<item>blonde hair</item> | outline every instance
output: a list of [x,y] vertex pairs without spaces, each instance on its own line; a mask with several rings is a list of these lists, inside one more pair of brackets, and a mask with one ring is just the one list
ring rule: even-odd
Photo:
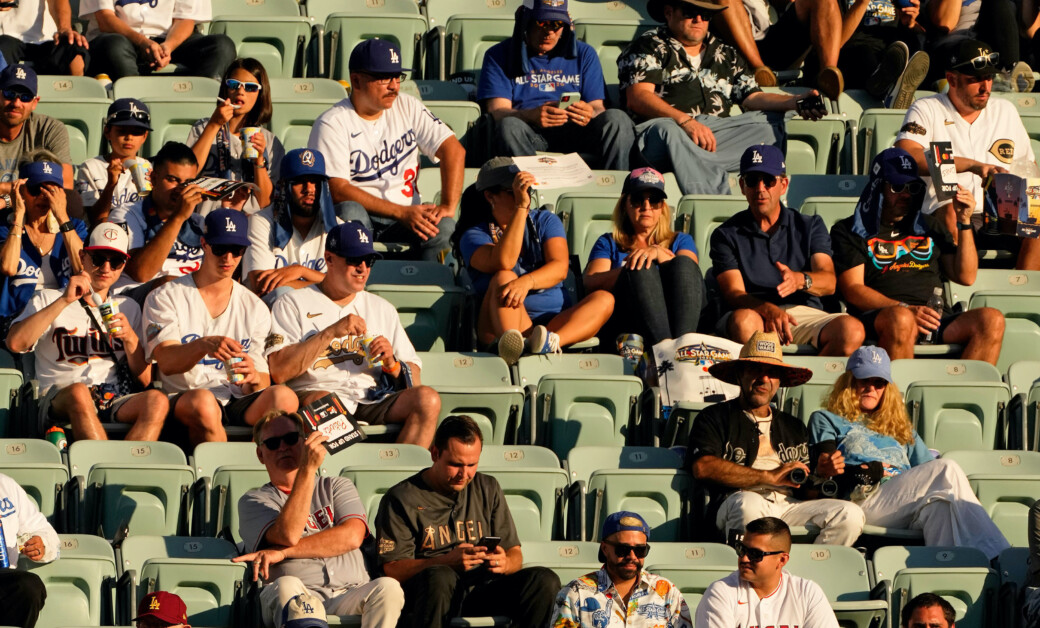
[[282,417],[288,418],[295,423],[301,436],[305,436],[308,432],[307,423],[300,413],[293,412],[291,413],[283,410],[273,409],[264,414],[253,426],[252,434],[254,443],[259,447],[262,442],[260,438],[264,427],[272,420]]
[[869,429],[883,435],[891,437],[905,446],[913,442],[913,433],[907,411],[898,387],[892,382],[887,383],[879,405],[873,412],[865,415],[860,408],[860,396],[854,384],[855,377],[847,371],[838,378],[830,392],[825,404],[826,410],[843,417],[850,421],[862,423]]
[[[625,210],[625,205],[631,194],[622,194],[615,206],[612,216],[613,228],[613,237],[622,251],[631,251],[635,242],[635,231]],[[670,247],[676,235],[671,226],[671,210],[666,199],[662,203],[663,207],[657,224],[648,236],[647,240],[648,246],[659,245]]]

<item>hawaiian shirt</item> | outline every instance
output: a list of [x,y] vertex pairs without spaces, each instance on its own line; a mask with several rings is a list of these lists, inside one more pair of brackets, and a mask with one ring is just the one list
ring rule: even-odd
[[623,95],[626,88],[637,83],[651,83],[656,85],[655,94],[677,109],[692,115],[708,114],[723,117],[729,116],[732,104],[741,104],[747,96],[760,90],[746,61],[737,50],[709,34],[703,43],[700,67],[696,68],[693,61],[679,41],[672,37],[666,25],[645,32],[630,44],[618,58],[620,87]]
[[665,578],[641,570],[639,582],[634,588],[626,608],[605,569],[601,568],[573,581],[558,593],[550,626],[554,628],[692,628],[692,623],[688,607],[679,589]]

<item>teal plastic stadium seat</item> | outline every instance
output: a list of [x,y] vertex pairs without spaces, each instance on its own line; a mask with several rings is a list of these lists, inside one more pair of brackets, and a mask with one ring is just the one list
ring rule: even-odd
[[[449,17],[445,25],[445,53],[446,69],[448,77],[460,72],[475,73],[481,69],[486,51],[494,45],[512,36],[514,25],[514,17],[512,13],[501,14],[497,13],[476,13],[470,8],[465,13],[453,14]],[[479,5],[478,1],[471,5]]]
[[305,0],[302,4],[307,15],[313,18],[319,23],[324,23],[329,16],[346,8],[353,12],[358,12],[366,15],[391,13],[410,14],[420,14],[420,9],[416,0],[356,0],[345,3],[341,0]]
[[619,198],[619,194],[610,192],[590,192],[565,193],[556,198],[555,211],[564,223],[567,235],[567,243],[570,254],[578,256],[580,265],[583,269],[588,260],[588,256],[596,240],[605,233],[611,233],[613,229],[612,218],[613,210]]
[[1009,293],[1024,293],[1029,294],[1040,292],[1040,271],[1033,271],[1006,269],[979,268],[975,282],[970,286],[966,286],[953,282],[947,281],[945,293],[948,302],[952,305],[960,305],[967,310],[973,295],[977,292],[1008,294]]
[[67,469],[57,448],[47,440],[26,438],[24,439],[0,439],[0,472],[14,479],[26,492],[49,522],[60,530],[63,526],[58,517],[62,490],[69,478]]
[[859,134],[858,145],[860,152],[860,171],[865,172],[875,156],[885,149],[893,146],[907,110],[887,109],[866,109],[861,115],[859,121]]
[[552,374],[541,377],[535,395],[535,408],[538,419],[538,442],[550,448],[561,458],[566,458],[572,447],[588,445],[623,445],[630,440],[629,427],[637,409],[639,396],[642,392],[642,380],[632,375],[613,375]]
[[555,572],[564,586],[578,578],[598,570],[603,563],[597,560],[600,544],[591,542],[571,541],[525,541],[522,546],[524,562],[523,567],[530,567],[539,566],[549,568]]
[[301,9],[297,0],[212,0],[212,15],[217,17],[228,15],[251,15],[271,17],[301,16]]
[[359,466],[347,466],[341,470],[340,475],[349,479],[354,483],[366,512],[370,532],[375,535],[375,521],[381,498],[388,490],[398,483],[414,475],[430,464],[426,463],[422,465],[395,465],[383,464]]
[[855,197],[809,197],[802,203],[801,214],[820,216],[829,232],[836,222],[853,215],[858,199]]
[[235,41],[238,58],[251,57],[261,62],[271,77],[290,77],[296,74],[302,74],[304,60],[313,24],[313,19],[296,15],[268,16],[234,14],[216,16],[210,24],[209,34],[225,34]]
[[[139,99],[147,104],[151,113],[151,121],[154,131],[150,133],[142,149],[142,154],[153,155],[168,141],[185,142],[192,127],[200,120],[210,118],[216,105],[216,94],[211,98],[202,97],[192,99],[168,98],[169,94],[164,93],[160,96],[139,96]],[[192,81],[199,79],[192,77]]]
[[560,461],[550,449],[534,445],[502,445],[484,444],[482,448],[478,468],[504,468],[517,469],[529,467],[534,468],[560,468]]
[[589,479],[594,471],[604,469],[682,469],[683,458],[678,453],[670,449],[648,446],[581,446],[572,448],[568,454],[565,465],[572,482],[581,482],[587,485]]
[[311,129],[315,119],[338,102],[346,98],[347,94],[343,85],[334,80],[322,78],[275,78],[270,80],[272,91],[272,101],[273,109],[270,124],[271,131],[281,140],[286,151],[307,147]]
[[0,351],[0,355],[5,358],[0,365],[0,437],[7,436],[10,431],[9,427],[13,420],[11,412],[12,408],[12,396],[18,392],[22,386],[23,382],[22,372],[14,367],[14,362],[9,353],[5,351]]
[[[175,100],[180,99],[189,101],[204,98],[216,98],[219,92],[220,82],[212,78],[166,75],[151,75],[123,77],[113,84],[113,98],[137,98],[147,103],[147,96],[155,96],[161,99]],[[214,109],[216,104],[214,100]]]
[[1034,94],[1030,93],[1006,92],[992,92],[993,97],[999,98],[1010,101],[1018,111],[1020,115],[1023,114],[1040,113],[1040,102]]
[[1021,595],[1028,581],[1028,567],[1029,549],[1025,547],[1012,547],[1004,550],[999,557],[999,562],[1001,581],[1000,599],[998,601],[1000,612],[998,619],[998,624],[1004,626],[1015,626],[1020,625],[1018,621],[1021,614],[1022,600]]
[[[732,561],[727,563],[710,553],[701,559],[695,560],[687,558],[681,560],[675,555],[666,556],[659,554],[652,558],[648,557],[646,571],[665,578],[680,590],[693,617],[706,589],[713,583],[728,576],[736,570],[736,557],[734,551]],[[651,556],[655,555],[658,547],[663,545],[672,546],[681,544],[651,542]],[[686,552],[696,552],[696,547]],[[705,546],[714,544],[700,544]]]
[[468,100],[468,95],[464,87],[458,84],[446,81],[432,80],[423,80],[405,81],[413,83],[419,96],[422,100],[441,101],[463,101]]
[[521,542],[530,540],[547,541],[563,536],[556,531],[562,530],[565,511],[564,504],[564,492],[569,483],[567,473],[558,466],[552,467],[515,466],[505,463],[497,463],[487,466],[481,465],[478,470],[495,478],[500,484]]
[[840,357],[810,356],[800,355],[786,355],[785,359],[789,364],[812,369],[813,376],[811,380],[805,384],[783,390],[782,410],[798,418],[806,425],[812,412],[823,407],[834,383],[846,370],[846,358]]
[[1010,399],[1008,386],[1002,382],[931,380],[919,380],[912,383],[905,391],[904,395],[913,424],[919,435],[929,447],[944,452],[949,450],[970,448],[988,450],[998,447],[1004,440],[1003,412]]
[[[593,48],[600,61],[606,84],[618,84],[617,58],[631,42],[644,32],[657,26],[650,21],[613,15],[601,9],[595,13],[580,17],[575,14],[574,8],[582,3],[572,2],[569,7],[574,23],[575,36]],[[604,3],[598,3],[597,8],[602,7]]]
[[800,209],[807,198],[814,197],[852,197],[858,199],[867,182],[868,177],[864,175],[830,174],[795,174],[789,176],[789,185],[786,197],[786,206],[796,209]]
[[692,235],[698,249],[698,258],[704,266],[710,258],[710,239],[713,231],[726,221],[738,213],[748,208],[746,199],[739,195],[685,195],[679,202],[675,212],[677,229],[683,230]]
[[344,467],[376,467],[381,464],[397,466],[406,466],[425,467],[431,464],[430,450],[414,444],[360,442],[334,454],[327,454],[319,470],[321,476],[338,476]]
[[790,115],[786,121],[787,133],[787,147],[786,158],[788,175],[811,174],[825,175],[839,172],[839,160],[845,132],[845,120],[839,116],[829,115],[819,120],[813,121]]
[[837,617],[841,626],[853,628],[868,628],[882,624],[887,613],[887,602],[883,599],[871,599],[871,589],[866,562],[863,555],[856,548],[834,545],[794,544],[790,553],[790,560],[785,568],[794,575],[814,581],[820,585]]
[[414,71],[422,68],[423,60],[422,38],[428,29],[426,19],[418,13],[362,12],[337,12],[329,14],[325,22],[325,31],[327,55],[330,71],[329,78],[349,80],[348,60],[351,53],[358,43],[375,38],[388,40],[398,45],[401,51],[401,67],[406,71]]
[[610,513],[625,510],[640,513],[651,528],[650,537],[656,541],[680,541],[684,538],[685,516],[685,500],[692,486],[692,477],[687,471],[668,469],[603,469],[593,472],[589,481],[586,498],[586,538],[598,541],[603,522]]
[[114,588],[117,573],[115,558],[111,545],[103,539],[94,535],[61,534],[60,559],[44,564],[36,563],[24,558],[19,558],[18,569],[34,573],[43,581],[50,603],[44,606],[37,622],[37,626],[93,626],[113,624]]
[[615,354],[543,354],[522,356],[517,365],[517,384],[524,388],[534,388],[544,376],[555,374],[618,375],[631,374],[622,358]]
[[935,360],[901,359],[892,361],[892,378],[903,392],[914,382],[927,380],[966,383],[979,381],[984,382],[999,383],[1003,381],[1001,373],[992,365],[986,362],[978,360]]
[[1006,319],[1013,318],[1020,318],[1028,320],[1040,326],[1040,289],[1034,292],[1008,291],[977,291],[972,295],[968,309],[976,309],[986,307],[994,308],[1000,311]]
[[456,347],[460,330],[458,324],[465,298],[465,290],[455,285],[450,268],[433,262],[392,260],[383,260],[373,268],[366,290],[390,301],[398,312],[404,329],[415,348],[422,351],[436,350],[442,351]]
[[965,473],[979,501],[1010,543],[1017,546],[1028,546],[1027,525],[1029,509],[1040,494],[1040,453],[1031,451],[978,451],[959,450],[947,452],[944,456],[957,462]]
[[616,20],[641,21],[647,23],[654,23],[646,8],[646,3],[639,0],[572,0],[568,6],[571,17],[576,21],[580,19],[601,18]]
[[422,382],[438,391],[441,401],[441,411],[438,421],[452,414],[465,414],[471,416],[480,428],[486,445],[501,445],[515,442],[520,416],[524,403],[523,389],[511,383],[509,368],[501,358],[492,354],[420,352],[419,356],[423,363]]
[[153,534],[174,535],[187,527],[188,498],[195,476],[182,451],[175,445],[164,442],[116,441],[75,441],[69,447],[68,458],[74,493],[69,495],[72,511],[69,524],[84,532],[96,532],[110,540],[124,526],[128,526],[129,534]]
[[73,164],[79,164],[101,153],[103,138],[103,122],[111,101],[104,99],[93,99],[74,102],[70,101],[45,100],[41,99],[35,112],[53,117],[64,123],[68,132],[70,154]]
[[464,13],[513,18],[516,9],[522,4],[522,0],[427,0],[426,9],[431,28],[441,27],[445,26],[451,16]]
[[886,546],[876,550],[873,560],[876,581],[891,580],[892,594],[889,611],[892,618],[900,617],[903,604],[922,592],[931,592],[941,596],[954,607],[957,625],[972,628],[983,628],[992,614],[1000,577],[989,565],[989,561],[979,550],[969,547],[914,547]]
[[1000,353],[996,366],[1001,372],[1006,372],[1012,364],[1024,360],[1031,360],[1040,355],[1040,327],[1030,321],[1023,319],[1010,318],[1005,320],[1005,331]]
[[192,532],[198,536],[216,536],[226,529],[236,541],[240,542],[238,519],[238,499],[247,491],[264,485],[270,480],[266,470],[257,458],[256,445],[251,442],[227,442],[223,443],[201,443],[196,446],[190,461],[197,479],[192,491],[193,502],[192,513]]
[[463,100],[446,100],[442,101],[428,100],[422,103],[438,118],[454,131],[457,138],[461,140],[481,116],[480,106],[476,103]]

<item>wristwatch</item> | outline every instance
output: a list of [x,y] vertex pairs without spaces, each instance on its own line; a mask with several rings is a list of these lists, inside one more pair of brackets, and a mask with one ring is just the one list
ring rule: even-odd
[[60,232],[65,233],[75,231],[75,224],[70,221],[60,224]]
[[5,204],[4,207],[6,209],[13,208],[13,200],[10,194],[0,194],[0,200],[3,200]]
[[962,231],[971,230],[974,228],[970,222],[968,223],[957,223],[958,230]]
[[804,280],[805,284],[803,290],[807,291],[812,288],[813,282],[811,277],[808,273],[804,272],[802,273]]

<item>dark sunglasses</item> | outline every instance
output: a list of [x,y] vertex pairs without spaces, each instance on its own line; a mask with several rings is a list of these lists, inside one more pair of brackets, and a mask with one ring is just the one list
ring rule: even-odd
[[89,255],[91,261],[95,267],[100,268],[107,262],[112,270],[116,270],[123,267],[127,260],[126,256],[118,254],[108,254],[100,252],[90,252]]
[[226,79],[225,82],[226,87],[231,91],[235,91],[242,87],[247,93],[252,93],[259,92],[262,88],[261,84],[254,82],[245,82],[233,79]]
[[150,114],[145,111],[135,109],[134,111],[126,110],[117,111],[106,117],[105,122],[106,125],[113,124],[118,124],[131,121],[141,122],[146,124],[150,124]]
[[999,52],[991,52],[988,54],[981,55],[955,65],[950,68],[955,70],[958,68],[970,66],[976,70],[981,70],[989,66],[995,67],[999,61]]
[[218,257],[222,257],[230,253],[236,258],[241,256],[244,254],[246,247],[241,245],[211,245],[211,250],[214,255]]
[[919,181],[912,181],[904,184],[893,184],[889,183],[889,187],[893,193],[900,194],[906,192],[915,195],[924,191],[924,183]]
[[291,447],[298,443],[301,436],[299,432],[290,432],[283,435],[271,437],[262,441],[263,445],[269,450],[274,451],[278,450],[282,442]]
[[363,262],[370,268],[374,266],[378,258],[372,254],[368,256],[354,257],[346,257],[344,258],[347,265],[354,266],[360,266]]
[[32,184],[24,186],[30,196],[39,196],[43,188],[43,184]]
[[616,555],[620,557],[627,557],[630,553],[634,553],[636,557],[641,559],[646,557],[648,555],[650,548],[650,544],[632,545],[607,541],[606,543],[612,547]]
[[535,24],[540,28],[548,30],[555,31],[564,28],[568,23],[561,20],[535,20]]
[[782,554],[787,553],[783,550],[767,552],[759,549],[747,546],[738,541],[735,548],[739,557],[744,557],[746,556],[751,563],[759,563],[767,556]]
[[664,202],[665,196],[659,193],[649,192],[644,193],[633,193],[629,195],[629,201],[634,207],[638,207],[642,206],[644,202],[649,201],[651,206],[659,206]]
[[2,91],[3,97],[7,100],[14,100],[16,99],[23,103],[29,103],[36,97],[32,94],[25,91],[13,89],[4,89]]
[[713,15],[713,12],[703,10],[685,3],[681,7],[683,17],[689,19],[694,19],[698,17],[705,21],[709,21]]
[[772,188],[778,183],[778,177],[772,175],[762,174],[749,174],[741,176],[746,186],[753,188],[757,188],[760,183],[763,183],[767,189]]

